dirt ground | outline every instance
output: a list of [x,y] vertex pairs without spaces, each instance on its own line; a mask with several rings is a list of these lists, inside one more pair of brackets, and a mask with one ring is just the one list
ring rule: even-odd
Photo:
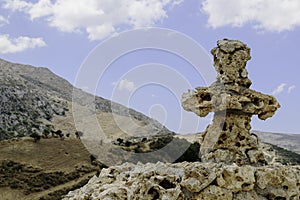
[[42,139],[35,143],[32,138],[25,137],[22,138],[0,141],[0,200],[31,199],[60,199],[62,195],[69,191],[82,186],[94,175],[101,169],[99,167],[91,164],[90,155],[79,139],[71,138],[66,138],[63,140],[56,138]]

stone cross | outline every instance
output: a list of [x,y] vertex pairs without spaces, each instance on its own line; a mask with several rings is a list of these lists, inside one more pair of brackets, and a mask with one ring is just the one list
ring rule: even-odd
[[198,87],[195,91],[190,90],[182,95],[182,105],[185,110],[193,112],[201,117],[207,116],[210,112],[214,112],[213,123],[206,128],[202,138],[200,151],[202,161],[206,161],[223,162],[228,164],[235,163],[239,165],[252,164],[254,165],[265,164],[264,156],[259,147],[259,143],[258,138],[250,134],[250,124],[252,115],[256,115],[263,120],[273,116],[275,112],[280,106],[276,99],[272,96],[263,94],[253,90],[249,89],[252,83],[248,77],[248,73],[246,69],[246,62],[251,59],[250,54],[250,48],[245,44],[239,41],[225,39],[217,42],[217,46],[211,52],[214,57],[214,66],[218,74],[217,81],[208,87]]

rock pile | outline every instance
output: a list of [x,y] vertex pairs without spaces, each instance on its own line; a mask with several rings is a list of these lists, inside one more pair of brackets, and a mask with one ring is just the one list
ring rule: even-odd
[[213,124],[208,126],[203,136],[201,147],[202,160],[206,161],[223,162],[228,164],[235,163],[239,165],[250,164],[261,164],[266,163],[262,152],[259,148],[259,144],[257,138],[252,136],[250,133],[251,126],[250,125],[252,115],[256,115],[263,120],[273,116],[275,112],[280,106],[274,97],[257,92],[248,88],[252,83],[248,77],[248,73],[245,67],[248,60],[250,60],[250,49],[242,42],[235,40],[225,40],[218,41],[218,46],[211,51],[214,57],[214,65],[218,74],[217,81],[208,87],[199,87],[194,91],[190,91],[184,94],[182,98],[182,105],[185,110],[193,112],[201,117],[205,117],[210,112],[214,112]]
[[283,199],[298,200],[300,189],[300,166],[283,166],[261,167],[229,165],[224,165],[210,162],[206,163],[198,163],[200,162],[190,163],[186,162],[173,164],[165,164],[160,162],[155,164],[149,163],[145,164],[134,164],[126,163],[120,166],[111,167],[107,169],[103,169],[98,177],[94,176],[87,185],[77,190],[70,192],[63,200],[84,200],[89,199],[114,200],[119,199],[138,200],[142,199],[149,200],[155,199],[176,200],[192,199],[211,200],[273,200]]

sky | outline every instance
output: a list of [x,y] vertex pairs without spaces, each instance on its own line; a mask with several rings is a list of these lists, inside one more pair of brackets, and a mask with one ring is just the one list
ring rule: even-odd
[[[208,70],[211,76],[215,76],[210,51],[216,44],[217,40],[225,38],[241,40],[251,48],[251,54],[252,58],[247,65],[249,76],[253,83],[251,88],[263,93],[274,95],[280,103],[281,107],[272,118],[262,121],[254,116],[252,122],[252,129],[264,131],[284,133],[300,133],[299,119],[300,103],[299,55],[300,36],[300,1],[296,0],[138,0],[87,0],[83,1],[63,0],[0,0],[0,58],[13,62],[45,67],[77,86],[78,81],[88,63],[93,62],[98,68],[94,68],[87,74],[83,76],[86,80],[97,78],[94,87],[79,86],[85,90],[135,109],[156,119],[175,132],[185,133],[201,131],[210,123],[212,115],[202,119],[191,113],[184,112],[180,104],[181,93],[199,86],[208,86],[210,78],[206,76],[204,71]],[[100,66],[100,60],[121,51],[124,45],[132,50],[119,55],[106,66]],[[141,39],[148,42],[157,43],[155,48],[138,48],[133,46]],[[169,49],[181,47],[180,55]],[[152,38],[152,29],[157,32],[157,38]],[[169,35],[172,40],[159,36],[161,34]],[[194,64],[188,59],[196,59],[200,64]],[[202,49],[193,46],[192,42],[197,43]],[[145,29],[149,32],[138,32]],[[160,48],[165,44],[167,48]],[[200,125],[195,128],[194,123]]]

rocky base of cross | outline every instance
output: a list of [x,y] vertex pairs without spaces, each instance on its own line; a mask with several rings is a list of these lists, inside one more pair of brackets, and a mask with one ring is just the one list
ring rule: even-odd
[[238,165],[244,165],[249,164],[258,166],[266,164],[266,163],[262,149],[260,147],[260,143],[258,139],[255,135],[250,135],[250,126],[251,116],[244,115],[240,115],[233,113],[215,113],[212,125],[208,126],[202,137],[200,153],[201,152],[202,157],[201,158],[202,162],[209,161],[220,163],[224,163],[228,164],[235,163]]

